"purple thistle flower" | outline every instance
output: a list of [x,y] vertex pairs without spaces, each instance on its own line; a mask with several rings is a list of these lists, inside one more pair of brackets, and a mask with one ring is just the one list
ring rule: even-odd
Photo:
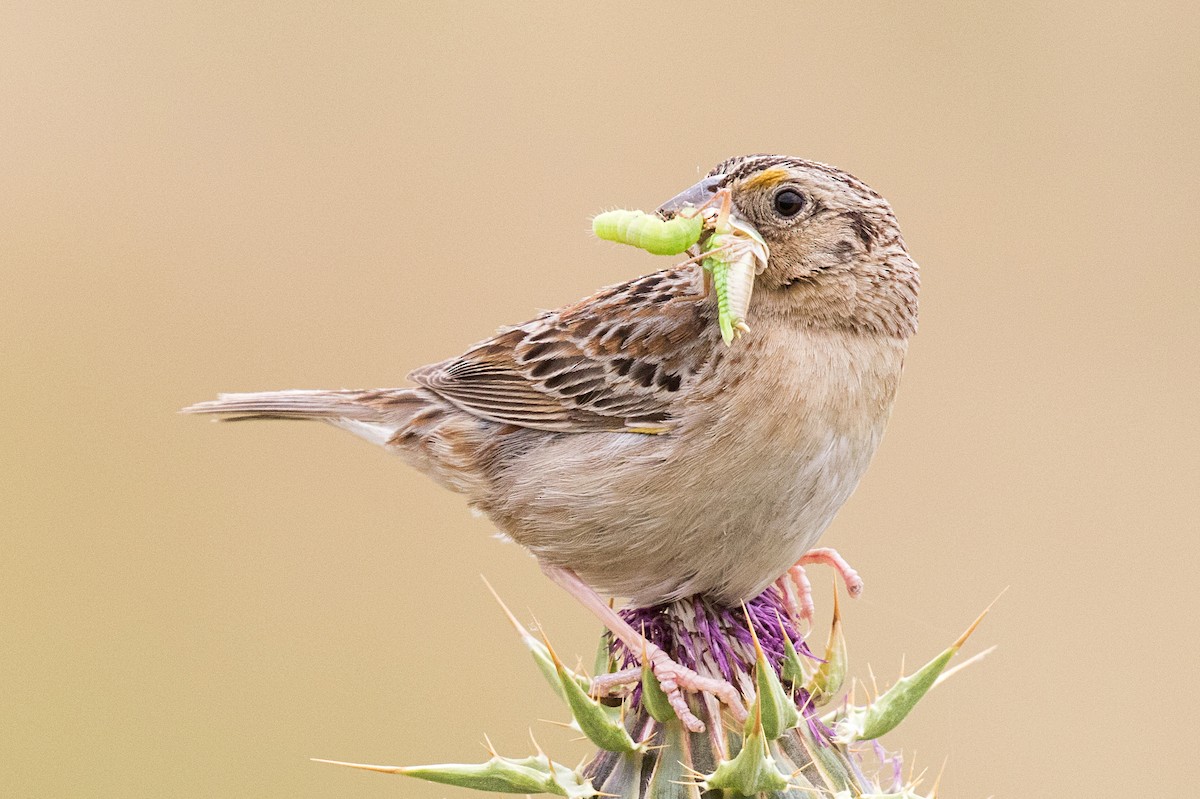
[[[778,673],[785,657],[785,636],[798,653],[819,663],[799,633],[779,593],[772,587],[738,607],[721,606],[706,597],[696,596],[664,605],[622,609],[622,617],[674,660],[689,668],[711,673],[736,684],[739,677],[752,675],[755,662],[754,638],[758,639],[767,661]],[[638,666],[640,653],[629,652],[620,642],[612,642],[611,647],[615,660],[624,668]],[[796,696],[798,705],[811,705],[803,691]],[[815,717],[810,706],[808,716],[812,725]]]

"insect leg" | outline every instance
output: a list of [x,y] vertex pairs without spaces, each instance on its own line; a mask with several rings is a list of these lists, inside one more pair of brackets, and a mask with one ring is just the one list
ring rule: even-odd
[[717,190],[707,201],[694,208],[686,208],[676,212],[675,216],[686,215],[690,217],[703,213],[707,209],[719,206],[717,217],[720,223],[726,224],[732,205],[730,188]]
[[710,250],[705,251],[689,258],[676,264],[677,267],[682,267],[712,258],[716,255],[727,251],[728,245],[722,244]]

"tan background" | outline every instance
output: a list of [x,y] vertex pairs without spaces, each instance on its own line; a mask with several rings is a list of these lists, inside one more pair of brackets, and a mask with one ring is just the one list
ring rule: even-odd
[[[537,718],[563,718],[481,585],[482,571],[523,614],[532,608],[562,651],[590,653],[596,625],[452,495],[340,431],[295,425],[215,426],[173,411],[225,389],[399,385],[408,368],[455,353],[495,328],[661,264],[590,239],[587,217],[605,206],[652,206],[731,153],[781,151],[840,164],[892,199],[924,278],[922,324],[889,435],[867,479],[827,536],[866,574],[867,596],[847,609],[855,672],[888,674],[938,650],[1006,586],[1012,586],[970,647],[999,652],[938,690],[890,740],[936,770],[948,755],[944,796],[1114,796],[1177,791],[1195,779],[1197,457],[1200,76],[1194,4],[868,4],[854,11],[790,2],[757,10],[691,3],[659,18],[648,6],[316,4],[6,5],[0,13],[0,349],[4,412],[0,420],[0,795],[20,797],[453,797],[465,792],[310,764],[308,756],[405,763],[479,759],[484,731],[507,753],[526,753],[528,725],[552,752],[570,760],[585,750]],[[827,610],[829,572],[815,574]]]

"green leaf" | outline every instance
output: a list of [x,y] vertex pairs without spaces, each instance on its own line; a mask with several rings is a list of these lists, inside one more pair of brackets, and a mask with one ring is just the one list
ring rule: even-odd
[[[641,795],[645,799],[700,799],[698,788],[695,784],[694,773],[684,761],[690,759],[685,753],[691,748],[684,740],[689,734],[679,722],[664,725],[663,732],[662,749],[638,757],[644,762],[651,757],[656,758],[656,763]],[[645,778],[644,772],[639,772],[631,781],[631,789]]]
[[443,764],[420,766],[381,766],[326,760],[316,761],[385,773],[397,774],[439,783],[481,791],[522,794],[548,793],[573,799],[584,799],[598,794],[589,781],[575,770],[550,761],[545,754],[519,759],[512,759],[495,755],[483,764]]
[[801,686],[805,684],[814,670],[807,658],[800,655],[795,648],[786,632],[782,631],[782,636],[784,640],[785,651],[781,669],[781,676],[795,686]]
[[[485,578],[484,582],[511,624],[531,653],[537,667],[552,689],[560,699],[566,699],[554,660],[547,645],[533,636],[518,620]],[[585,691],[590,690],[590,680],[580,675],[569,672],[576,683]]]
[[[808,724],[802,724],[797,729],[800,740],[807,755],[819,773],[826,786],[836,792],[853,790],[856,797],[859,792],[857,782],[847,764],[839,755],[838,749],[823,740],[817,740]],[[786,738],[780,739],[786,750],[792,739]],[[793,756],[799,763],[799,757]]]
[[595,744],[605,750],[615,752],[632,752],[640,749],[640,745],[633,740],[621,722],[619,716],[590,696],[587,690],[580,685],[576,675],[565,667],[551,648],[546,644],[547,653],[552,660],[565,699],[581,731]]
[[611,653],[611,635],[605,630],[600,636],[594,660],[594,666],[593,673],[597,676],[610,673],[617,670],[617,664]]
[[642,704],[650,715],[657,721],[663,724],[676,720],[676,715],[660,683],[647,662],[643,664],[642,679]]
[[835,588],[832,623],[824,655],[824,660],[804,685],[812,700],[814,707],[823,706],[835,698],[844,684],[848,663],[847,647],[841,621],[838,594]]
[[756,654],[755,675],[757,703],[761,709],[761,725],[767,740],[776,740],[786,731],[799,725],[802,720],[794,700],[784,689],[775,670],[768,662],[762,649],[752,622],[747,613],[747,624],[752,636]]
[[844,743],[875,739],[894,729],[911,711],[933,685],[946,666],[988,613],[986,609],[953,644],[928,663],[912,674],[902,678],[869,705],[864,707],[851,706],[835,725],[837,742]]
[[763,704],[756,700],[753,711],[747,721],[746,729],[741,748],[734,758],[720,761],[712,774],[704,776],[700,784],[701,790],[723,790],[746,796],[753,796],[757,794],[784,791],[789,787],[788,776],[780,771],[771,755],[763,725]]

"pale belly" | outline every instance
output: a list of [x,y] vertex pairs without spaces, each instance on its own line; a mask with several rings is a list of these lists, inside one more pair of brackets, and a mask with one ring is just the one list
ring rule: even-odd
[[807,340],[756,356],[780,368],[747,370],[743,378],[707,397],[699,397],[671,435],[581,434],[559,436],[529,451],[498,485],[493,516],[504,531],[546,563],[571,568],[596,589],[646,606],[701,592],[731,603],[756,596],[812,547],[860,481],[881,438],[898,380],[904,346],[867,341],[853,351],[839,344]]
[[[754,464],[731,458],[714,460],[725,468],[667,461],[639,475],[637,467],[596,464],[599,469],[572,471],[561,486],[546,486],[540,503],[530,507],[526,514],[533,534],[517,538],[546,562],[572,568],[594,587],[607,594],[631,598],[636,604],[653,604],[700,592],[732,602],[753,598],[812,547],[854,489],[866,468],[875,443],[833,437],[814,441],[811,451],[772,452],[770,442],[760,442],[765,458]],[[566,501],[560,504],[552,496],[561,492]]]

